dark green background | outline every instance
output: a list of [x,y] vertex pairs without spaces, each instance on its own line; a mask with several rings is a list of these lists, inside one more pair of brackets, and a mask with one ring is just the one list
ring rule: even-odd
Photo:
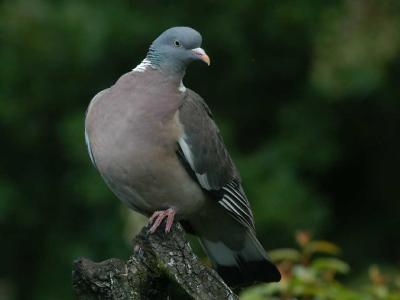
[[20,299],[71,299],[70,273],[73,259],[81,255],[101,260],[111,257],[127,258],[130,250],[129,239],[142,224],[108,190],[90,163],[83,139],[84,112],[93,95],[112,84],[122,74],[131,70],[144,56],[151,41],[170,26],[189,25],[202,33],[204,46],[212,61],[211,67],[196,63],[188,69],[185,84],[202,95],[213,111],[229,149],[242,175],[245,189],[253,206],[258,234],[267,249],[292,246],[294,231],[307,228],[317,237],[331,240],[342,246],[345,257],[354,268],[354,274],[373,263],[396,266],[400,264],[400,181],[400,9],[398,0],[375,1],[361,0],[334,1],[316,0],[245,1],[241,0],[217,1],[104,1],[76,0],[64,1],[26,0],[0,2],[0,259],[0,298],[5,300]]

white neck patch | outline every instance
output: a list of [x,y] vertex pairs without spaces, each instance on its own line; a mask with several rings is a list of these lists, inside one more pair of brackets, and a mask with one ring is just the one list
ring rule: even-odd
[[[148,67],[153,67],[150,60],[146,58],[144,59],[143,59],[141,63],[135,67],[132,71],[135,72],[142,72],[146,71]],[[182,93],[186,92],[186,87],[184,86],[182,81],[181,80],[179,87],[178,86],[178,91]]]
[[141,63],[135,67],[132,71],[135,72],[144,72],[147,68],[148,67],[152,65],[150,61],[146,58],[144,59],[143,59]]
[[184,86],[182,81],[181,80],[180,85],[178,88],[179,91],[183,93],[184,92],[186,91],[186,87]]

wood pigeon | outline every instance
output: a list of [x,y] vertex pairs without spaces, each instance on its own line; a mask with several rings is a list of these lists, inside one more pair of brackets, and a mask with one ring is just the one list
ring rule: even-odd
[[150,231],[154,232],[166,218],[165,231],[169,232],[174,220],[181,221],[185,228],[198,236],[205,251],[224,280],[231,286],[248,285],[257,282],[279,281],[281,276],[275,265],[271,262],[256,237],[252,211],[241,184],[241,179],[235,166],[231,159],[208,106],[199,95],[181,84],[187,67],[193,61],[202,61],[209,65],[210,59],[201,47],[202,36],[190,27],[174,27],[165,31],[152,43],[144,60],[130,72],[121,76],[113,86],[98,93],[89,104],[85,122],[85,136],[91,161],[114,194],[132,209],[150,217]]

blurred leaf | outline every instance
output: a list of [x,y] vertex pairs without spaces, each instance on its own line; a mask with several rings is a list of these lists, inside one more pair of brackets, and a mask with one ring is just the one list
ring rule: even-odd
[[316,278],[316,274],[314,269],[313,268],[309,268],[302,265],[297,265],[293,267],[293,273],[296,280],[296,283],[300,283],[297,281],[300,281],[302,285],[307,284],[305,283],[309,284],[315,282]]
[[338,255],[340,252],[340,248],[334,244],[330,242],[326,241],[313,241],[309,243],[305,247],[304,251],[309,254],[321,253],[333,255]]
[[350,269],[349,265],[345,262],[339,259],[335,258],[317,258],[312,261],[311,265],[312,269],[313,269],[319,272],[330,271],[336,273],[344,274],[348,273]]
[[378,285],[382,285],[385,283],[385,279],[377,265],[374,265],[369,268],[369,277],[372,283]]
[[279,249],[268,251],[268,254],[272,260],[272,261],[277,262],[284,260],[287,260],[293,262],[299,262],[301,258],[301,254],[298,250],[287,248],[283,249]]
[[298,231],[295,236],[297,243],[303,248],[307,246],[311,239],[311,234],[307,231]]
[[399,9],[393,9],[395,1],[385,1],[385,5],[375,1],[348,0],[343,2],[343,6],[333,11],[327,11],[325,17],[327,21],[320,29],[316,51],[316,58],[312,78],[315,87],[324,93],[329,95],[334,99],[345,99],[344,95],[365,94],[372,92],[384,84],[386,64],[397,57],[400,44],[400,33],[396,28],[400,26]]
[[279,297],[275,295],[280,291],[280,284],[278,283],[268,283],[270,284],[265,284],[257,285],[253,287],[246,289],[241,293],[240,294],[240,299],[243,300],[275,300],[282,299]]

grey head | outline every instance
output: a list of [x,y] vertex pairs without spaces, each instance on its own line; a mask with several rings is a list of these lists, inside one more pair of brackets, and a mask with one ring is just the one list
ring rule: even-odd
[[201,47],[202,39],[201,35],[195,30],[189,27],[173,27],[163,32],[151,45],[147,54],[147,58],[155,68],[159,68],[166,73],[174,75],[182,75],[190,63],[194,61],[200,60],[210,65],[210,59]]

